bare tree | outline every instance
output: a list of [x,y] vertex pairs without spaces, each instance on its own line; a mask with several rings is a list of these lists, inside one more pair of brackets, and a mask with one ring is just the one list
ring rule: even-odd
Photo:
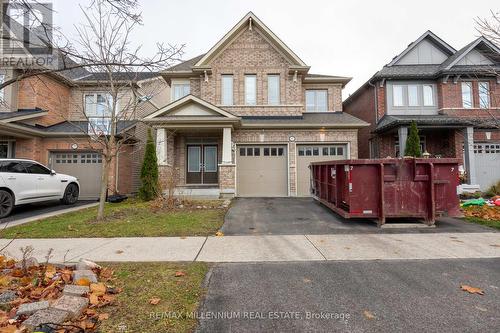
[[[129,144],[132,137],[126,129],[126,125],[137,119],[137,111],[143,102],[154,95],[157,88],[152,84],[147,90],[139,84],[150,74],[170,66],[181,57],[184,46],[157,44],[157,52],[148,56],[141,55],[141,47],[132,45],[131,34],[141,22],[141,17],[137,11],[138,7],[137,0],[92,0],[89,5],[80,7],[85,20],[76,26],[77,36],[75,41],[66,41],[54,48],[55,55],[60,61],[56,68],[37,67],[25,68],[19,75],[0,84],[0,89],[16,82],[32,79],[42,81],[44,76],[62,73],[81,68],[87,70],[92,78],[94,92],[97,86],[100,94],[88,98],[84,104],[92,110],[90,111],[80,104],[80,111],[83,122],[76,122],[66,114],[60,114],[61,118],[73,123],[86,135],[88,146],[101,153],[103,165],[97,219],[102,220],[104,216],[104,208],[112,165],[120,151]],[[31,10],[31,2],[23,0],[12,0],[17,2],[27,10]],[[112,187],[114,193],[117,189]]]

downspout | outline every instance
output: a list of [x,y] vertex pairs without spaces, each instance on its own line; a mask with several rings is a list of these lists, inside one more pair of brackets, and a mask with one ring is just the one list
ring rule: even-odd
[[115,184],[116,194],[119,194],[120,192],[118,188],[119,168],[119,161],[120,151],[118,151],[116,156],[115,171]]
[[[372,81],[373,76],[369,81],[368,79],[368,84],[374,88],[374,94],[375,114],[375,124],[377,124],[379,120],[378,109],[378,93],[376,84],[373,84]],[[379,148],[377,143],[377,147],[376,147],[373,152],[375,156],[372,157],[375,157],[379,156]],[[373,147],[374,143],[372,143],[372,147]],[[370,157],[372,152],[370,151]],[[370,148],[370,150],[373,149],[373,148]]]

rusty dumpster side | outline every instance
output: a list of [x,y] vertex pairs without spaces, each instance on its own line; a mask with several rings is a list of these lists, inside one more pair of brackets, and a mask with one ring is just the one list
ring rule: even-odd
[[405,159],[361,159],[311,163],[311,191],[314,198],[340,215],[346,218],[364,218],[377,219],[379,224],[384,224],[387,218],[395,218],[408,217],[422,219],[428,224],[434,224],[437,216],[445,215],[450,216],[460,216],[459,201],[456,190],[459,184],[458,159],[403,158]]

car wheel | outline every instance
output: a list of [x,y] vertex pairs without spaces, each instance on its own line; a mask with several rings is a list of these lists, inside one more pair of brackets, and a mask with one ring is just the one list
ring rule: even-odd
[[79,189],[77,185],[72,183],[67,186],[63,197],[62,202],[67,205],[71,205],[77,202],[79,195]]
[[12,195],[8,192],[4,190],[0,190],[0,218],[3,218],[9,216],[14,206],[14,199]]

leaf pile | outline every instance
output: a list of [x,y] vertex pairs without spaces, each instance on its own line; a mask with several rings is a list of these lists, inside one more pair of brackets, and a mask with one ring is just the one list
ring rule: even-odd
[[[16,312],[21,304],[39,301],[47,301],[51,303],[62,296],[65,284],[73,284],[72,278],[74,267],[48,264],[38,265],[32,265],[23,269],[21,264],[11,259],[0,256],[0,294],[10,291],[15,292],[15,298],[10,302],[0,304],[0,332],[11,332],[22,331],[22,322],[29,317],[24,315],[16,318]],[[91,332],[97,329],[100,321],[108,319],[109,315],[100,311],[101,308],[114,303],[116,295],[120,290],[112,286],[114,279],[112,270],[108,268],[95,267],[93,270],[99,278],[99,283],[89,284],[90,292],[85,296],[89,298],[89,307],[83,311],[82,316],[62,326],[57,332]]]
[[500,220],[500,207],[496,206],[489,206],[486,205],[482,206],[471,206],[464,209],[464,215],[467,217],[475,217],[490,221],[496,221]]

